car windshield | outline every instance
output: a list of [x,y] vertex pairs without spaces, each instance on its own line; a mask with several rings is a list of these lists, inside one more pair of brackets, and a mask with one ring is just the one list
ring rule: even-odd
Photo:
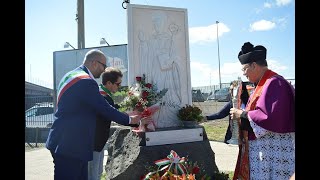
[[27,117],[35,116],[35,114],[37,110],[38,109],[33,108],[28,110],[27,110],[25,114],[26,118]]
[[230,98],[229,87],[225,88],[223,88],[215,91],[215,93],[211,95],[206,99],[208,100],[213,100],[225,102],[229,101]]

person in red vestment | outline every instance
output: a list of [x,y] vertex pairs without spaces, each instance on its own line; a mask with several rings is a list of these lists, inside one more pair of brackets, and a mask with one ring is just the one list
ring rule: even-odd
[[294,89],[290,83],[284,78],[268,68],[266,59],[267,49],[261,45],[254,46],[249,42],[245,42],[237,56],[242,66],[243,75],[247,77],[250,82],[255,84],[255,88],[253,92],[250,96],[247,104],[245,110],[230,108],[230,115],[238,120],[240,126],[239,137],[241,140],[241,144],[239,144],[239,154],[233,179],[270,179],[274,180],[279,179],[289,179],[295,171],[295,94]]

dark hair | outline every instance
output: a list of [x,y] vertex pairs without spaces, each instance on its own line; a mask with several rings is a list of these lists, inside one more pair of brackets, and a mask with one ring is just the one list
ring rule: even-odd
[[249,98],[249,94],[247,89],[246,86],[248,83],[244,82],[242,82],[242,88],[240,98],[242,102],[242,103],[247,104]]
[[104,72],[103,72],[101,76],[102,78],[102,83],[104,86],[107,82],[108,81],[112,82],[110,83],[115,83],[120,76],[122,79],[123,75],[122,72],[117,68],[111,67],[107,67]]

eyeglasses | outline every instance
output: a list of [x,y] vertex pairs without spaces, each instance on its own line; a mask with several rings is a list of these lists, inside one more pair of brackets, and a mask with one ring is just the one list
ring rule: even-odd
[[112,84],[115,84],[119,87],[121,84],[121,82],[116,82]]
[[103,69],[106,69],[107,65],[102,63],[98,61],[97,62],[102,65],[103,65]]

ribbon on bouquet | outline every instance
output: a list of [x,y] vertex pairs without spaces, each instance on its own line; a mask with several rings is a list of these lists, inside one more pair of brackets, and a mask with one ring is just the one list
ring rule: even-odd
[[[159,111],[160,107],[158,104],[155,104],[155,105],[145,108],[142,112],[136,111],[133,113],[129,113],[132,114],[137,114],[141,116],[142,118],[154,116],[152,115],[158,111]],[[135,129],[131,130],[135,132],[140,132],[155,131],[155,124],[154,119],[147,124],[141,123],[140,124],[139,128]]]
[[[176,173],[177,172],[179,171],[182,174],[187,174],[187,169],[183,164],[186,160],[185,156],[180,158],[180,157],[175,151],[171,150],[169,155],[166,158],[158,160],[155,161],[155,164],[159,166],[158,170],[153,172],[149,172],[144,178],[144,180],[149,180],[149,179],[153,174],[166,170],[166,172],[162,175],[161,179],[162,178],[168,174],[172,174],[173,173],[169,170],[173,167]],[[165,166],[163,167],[160,169],[161,166]]]

